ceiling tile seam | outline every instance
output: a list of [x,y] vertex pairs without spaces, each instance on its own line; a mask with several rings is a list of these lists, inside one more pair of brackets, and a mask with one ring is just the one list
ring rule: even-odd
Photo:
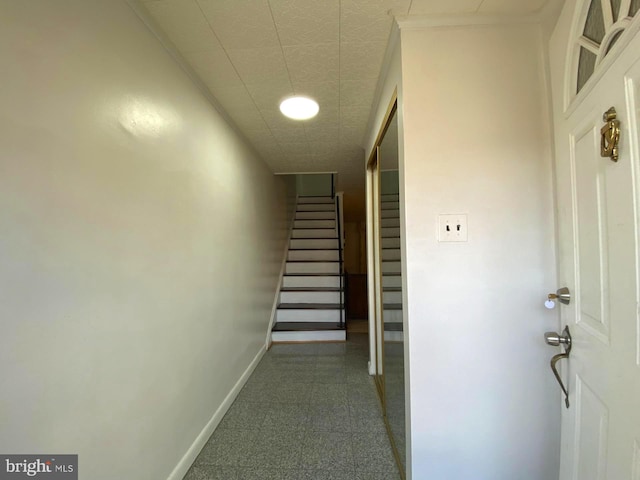
[[[287,60],[281,40],[279,32],[274,16],[270,0],[266,0],[268,5],[272,21],[274,26],[285,65],[291,89],[291,91],[295,96],[296,92],[294,88],[293,83],[291,79],[291,74]],[[309,141],[304,123],[302,123],[302,128],[303,126],[305,140],[309,149],[310,149]]]
[[[272,137],[276,142],[282,154],[282,148],[280,144],[273,133],[269,124],[264,117],[261,110],[258,106],[255,100],[251,94],[244,81],[244,80],[238,71],[225,46],[215,31],[203,10],[199,0],[194,0],[203,17],[212,33],[218,41],[231,65],[241,82],[246,92],[250,96],[251,100],[270,133]],[[212,91],[212,93],[215,98],[215,94]]]

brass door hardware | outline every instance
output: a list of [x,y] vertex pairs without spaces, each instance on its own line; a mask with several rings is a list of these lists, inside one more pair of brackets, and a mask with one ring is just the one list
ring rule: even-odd
[[620,122],[617,118],[617,113],[614,106],[612,107],[603,114],[603,120],[605,124],[601,129],[601,157],[609,157],[612,161],[617,162],[618,160],[618,148],[620,137]]
[[545,332],[545,341],[548,345],[555,346],[561,345],[565,348],[565,352],[553,356],[550,362],[551,369],[562,390],[565,395],[565,402],[566,408],[569,408],[569,395],[567,389],[564,385],[556,366],[557,362],[562,359],[568,358],[571,352],[572,340],[568,326],[566,326],[561,334],[554,332]]

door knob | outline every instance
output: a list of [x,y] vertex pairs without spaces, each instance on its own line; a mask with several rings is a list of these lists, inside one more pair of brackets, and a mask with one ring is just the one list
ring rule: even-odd
[[545,341],[548,345],[555,346],[565,345],[570,348],[571,344],[571,338],[567,330],[561,334],[554,332],[546,332],[544,335]]

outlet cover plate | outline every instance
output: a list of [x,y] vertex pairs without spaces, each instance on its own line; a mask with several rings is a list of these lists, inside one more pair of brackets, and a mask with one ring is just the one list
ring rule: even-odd
[[438,217],[438,242],[467,242],[468,235],[467,222],[467,214],[440,214]]

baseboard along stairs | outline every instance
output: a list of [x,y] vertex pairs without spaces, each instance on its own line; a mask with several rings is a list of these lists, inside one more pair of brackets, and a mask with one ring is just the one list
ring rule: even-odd
[[274,342],[346,341],[344,302],[344,283],[341,279],[342,270],[335,198],[328,196],[298,197],[295,216],[279,298],[275,321],[271,336]]
[[381,199],[381,226],[382,248],[382,268],[384,333],[385,341],[402,341],[403,337],[402,287],[399,210],[399,196],[395,194],[382,194]]

